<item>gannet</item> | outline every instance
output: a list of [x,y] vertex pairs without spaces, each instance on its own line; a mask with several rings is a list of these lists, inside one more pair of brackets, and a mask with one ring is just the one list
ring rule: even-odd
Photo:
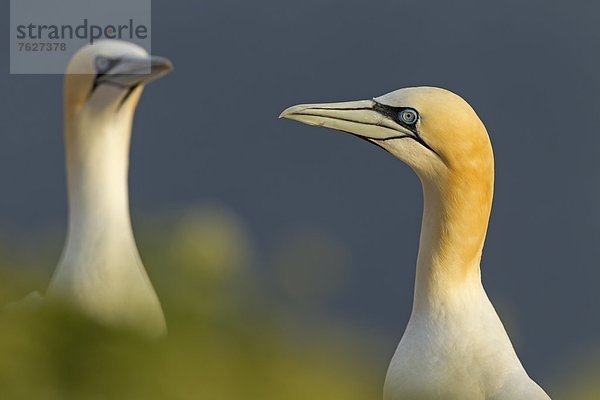
[[384,386],[384,400],[455,400],[534,400],[549,399],[548,395],[529,377],[518,358],[509,338],[482,285],[480,263],[493,198],[494,168],[493,151],[486,129],[473,109],[459,96],[443,89],[431,87],[416,87],[401,89],[371,100],[339,103],[298,105],[285,110],[280,116],[308,124],[332,128],[352,134],[379,146],[410,166],[420,178],[424,195],[424,208],[419,246],[413,306],[410,320],[390,364]]
[[129,214],[128,181],[129,150],[134,112],[145,84],[165,74],[172,69],[172,64],[165,58],[151,56],[142,48],[131,43],[119,41],[103,41],[83,48],[74,55],[67,68],[64,87],[66,165],[68,186],[69,216],[67,239],[62,254],[47,291],[46,298],[66,301],[101,323],[130,328],[155,337],[166,333],[166,324],[160,303],[142,263],[134,238]]

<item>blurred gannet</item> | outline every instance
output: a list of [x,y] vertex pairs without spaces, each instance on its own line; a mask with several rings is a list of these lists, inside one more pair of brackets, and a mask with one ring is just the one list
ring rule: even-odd
[[137,45],[120,41],[104,41],[83,48],[74,55],[67,68],[65,79],[65,138],[69,209],[68,233],[63,253],[47,291],[47,298],[65,300],[96,320],[107,324],[132,328],[152,336],[160,336],[167,331],[161,306],[139,256],[132,229],[129,212],[128,181],[129,149],[134,112],[145,84],[167,73],[173,65],[164,58],[149,56],[145,50]]
[[516,354],[505,330],[481,284],[480,262],[493,196],[494,168],[493,152],[486,129],[473,109],[460,97],[446,90],[432,87],[418,87],[398,90],[373,100],[339,103],[300,105],[285,110],[281,116],[308,124],[328,127],[352,134],[379,146],[410,166],[420,178],[424,194],[424,209],[418,256],[413,308],[410,320],[389,367],[384,390],[385,400],[431,400],[436,399],[485,400],[549,400],[548,395],[527,375]]

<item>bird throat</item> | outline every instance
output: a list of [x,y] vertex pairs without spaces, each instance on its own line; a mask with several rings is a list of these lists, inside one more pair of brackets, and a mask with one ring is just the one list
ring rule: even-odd
[[149,337],[157,337],[166,334],[166,325],[160,303],[142,263],[135,241],[129,213],[128,186],[129,152],[135,103],[129,101],[130,107],[84,108],[75,115],[67,113],[65,136],[69,210],[69,220],[67,238],[62,255],[47,292],[47,298],[61,298],[103,324],[118,326],[127,326]]
[[69,221],[67,242],[63,254],[61,266],[67,269],[84,268],[91,265],[96,270],[112,274],[111,268],[118,264],[121,269],[125,265],[137,266],[140,262],[130,220],[128,194],[128,167],[132,116],[124,112],[116,115],[105,116],[101,114],[81,115],[67,126],[65,138],[66,146],[69,207]]
[[427,307],[433,302],[444,301],[445,296],[463,292],[466,286],[480,285],[480,262],[490,214],[493,194],[493,169],[490,171],[478,171],[466,180],[464,175],[458,176],[450,174],[442,180],[435,182],[422,180],[424,195],[424,208],[417,266],[414,308]]

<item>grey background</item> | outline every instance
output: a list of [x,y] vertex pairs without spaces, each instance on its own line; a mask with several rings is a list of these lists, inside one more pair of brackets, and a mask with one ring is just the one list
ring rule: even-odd
[[[350,251],[354,274],[351,290],[331,305],[337,314],[357,325],[387,332],[381,364],[387,364],[409,316],[421,210],[420,183],[408,167],[376,148],[346,135],[276,119],[281,110],[295,103],[365,99],[405,86],[438,85],[460,93],[475,108],[489,130],[495,150],[497,174],[495,203],[483,262],[483,279],[490,296],[507,320],[520,356],[532,376],[548,387],[570,364],[600,347],[599,291],[600,265],[600,183],[599,4],[589,1],[519,1],[489,2],[313,0],[298,2],[232,0],[215,2],[153,0],[153,52],[173,59],[177,71],[147,89],[138,111],[132,148],[131,203],[134,215],[162,213],[214,199],[227,204],[246,221],[265,266],[281,236],[298,227],[317,227],[337,237]],[[0,94],[0,219],[3,231],[18,231],[25,236],[56,223],[63,229],[66,211],[61,124],[61,76],[8,76],[8,41],[3,40]]]

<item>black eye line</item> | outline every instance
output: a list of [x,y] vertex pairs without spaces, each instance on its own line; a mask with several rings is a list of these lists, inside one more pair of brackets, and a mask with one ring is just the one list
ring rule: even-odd
[[[96,60],[101,57],[107,59],[110,63],[108,68],[103,72],[97,72],[93,82],[92,88],[89,94],[88,99],[89,99],[100,85],[99,79],[104,76],[118,64],[123,60],[120,58],[111,58],[102,56],[98,56]],[[106,81],[101,84],[114,86],[120,89],[125,89],[127,91],[119,103],[118,108],[120,109],[124,104],[131,96],[135,90],[140,85],[125,86],[116,82]]]
[[[419,113],[415,109],[408,107],[394,107],[385,105],[375,101],[372,109],[387,118],[402,126],[410,131],[415,135],[411,137],[413,139],[423,146],[431,151],[439,157],[444,162],[444,158],[428,144],[425,141],[420,135],[416,125],[419,119]],[[399,114],[405,110],[412,110],[417,116],[417,118],[413,124],[408,124],[403,121],[399,118]],[[394,139],[392,136],[392,138],[384,139],[384,141]]]
[[[120,58],[112,58],[101,56],[97,56],[96,60],[101,57],[108,59],[110,63],[108,68],[103,72],[97,72],[93,82],[92,88],[88,97],[88,99],[92,96],[95,91],[100,85],[99,79],[106,75],[112,69],[119,63],[123,60]],[[118,108],[120,109],[124,104],[131,96],[135,90],[139,87],[139,85],[127,86],[122,85],[116,82],[107,81],[102,84],[111,85],[121,89],[126,89],[127,91],[119,103]]]
[[106,75],[112,69],[122,60],[119,58],[111,58],[103,56],[99,56],[97,57],[96,58],[96,63],[99,58],[103,58],[109,61],[109,67],[107,68],[103,71],[97,71],[90,94],[90,97],[98,87],[100,84],[99,79]]
[[[374,102],[373,110],[378,112],[388,118],[401,125],[415,134],[418,135],[416,124],[419,118],[419,113],[412,108],[408,107],[395,107],[389,106],[376,102]],[[399,118],[400,113],[406,110],[411,110],[416,114],[417,118],[413,124],[409,124],[405,122]]]
[[135,90],[140,86],[138,85],[135,85],[128,87],[127,92],[123,98],[121,100],[118,107],[120,109],[124,104],[131,96]]

